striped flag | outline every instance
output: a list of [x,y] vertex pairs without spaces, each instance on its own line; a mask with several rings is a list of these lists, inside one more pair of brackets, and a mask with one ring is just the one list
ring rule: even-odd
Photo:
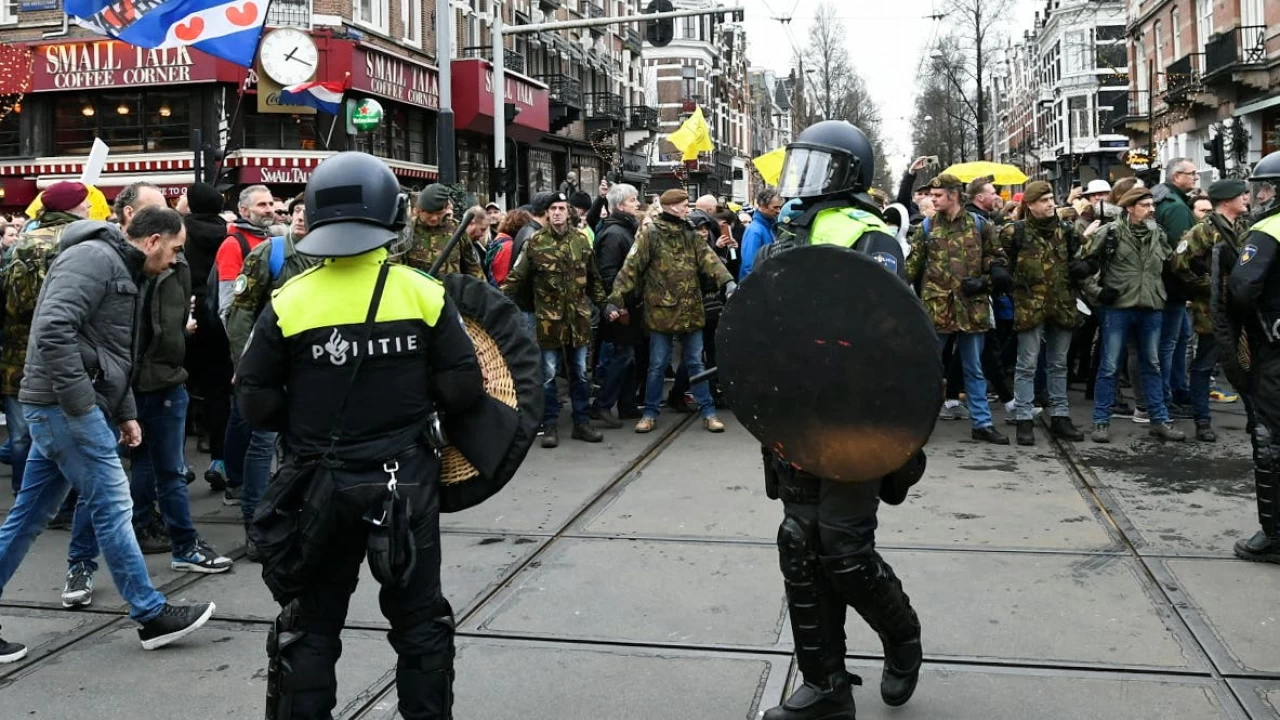
[[280,102],[284,105],[298,105],[311,107],[334,116],[339,113],[343,95],[348,86],[347,81],[334,81],[332,82],[305,82],[282,89],[280,96]]

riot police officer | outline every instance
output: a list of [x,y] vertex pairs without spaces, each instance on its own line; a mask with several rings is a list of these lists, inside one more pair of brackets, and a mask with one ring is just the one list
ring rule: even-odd
[[1227,282],[1229,308],[1238,319],[1243,338],[1238,337],[1226,347],[1247,347],[1248,363],[1239,363],[1239,353],[1224,352],[1223,365],[1240,367],[1244,387],[1236,387],[1245,401],[1253,450],[1258,513],[1261,529],[1250,538],[1235,543],[1235,554],[1245,560],[1280,563],[1280,246],[1280,205],[1264,193],[1280,179],[1280,150],[1266,156],[1256,165],[1251,178],[1257,220],[1242,240],[1238,258]]
[[[915,690],[922,658],[919,620],[893,570],[874,549],[874,533],[879,502],[900,503],[923,472],[925,458],[921,450],[904,468],[881,480],[853,483],[836,482],[798,471],[767,448],[763,450],[768,495],[784,502],[784,518],[779,529],[778,546],[800,673],[805,683],[780,706],[766,711],[764,720],[854,720],[855,708],[851,685],[861,681],[845,670],[845,607],[851,607],[881,636],[885,657],[880,694],[886,703],[895,707],[908,701]],[[779,190],[781,196],[800,199],[799,214],[777,224],[775,241],[761,251],[757,267],[790,248],[809,244],[830,244],[869,254],[887,270],[903,277],[905,266],[902,247],[866,192],[872,183],[875,159],[871,144],[859,129],[845,121],[825,121],[807,128],[787,148]]]
[[[393,174],[380,159],[361,153],[345,151],[320,163],[306,188],[307,236],[297,244],[297,252],[325,260],[282,286],[259,317],[238,368],[237,401],[252,427],[281,433],[286,459],[259,507],[252,530],[264,563],[263,578],[283,607],[269,637],[267,717],[281,720],[330,718],[336,702],[335,667],[342,649],[339,636],[365,554],[381,587],[380,607],[392,626],[387,637],[398,655],[397,678],[400,715],[408,720],[435,720],[451,716],[454,645],[452,610],[440,591],[439,459],[423,440],[436,413],[464,412],[484,396],[480,367],[459,315],[440,282],[413,268],[388,262],[388,249],[404,225],[407,202]],[[280,520],[299,517],[295,526]]]

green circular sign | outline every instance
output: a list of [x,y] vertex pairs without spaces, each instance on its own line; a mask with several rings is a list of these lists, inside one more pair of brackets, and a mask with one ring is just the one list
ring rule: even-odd
[[362,99],[357,102],[352,111],[351,124],[359,131],[366,131],[375,129],[381,124],[383,117],[383,109],[379,102],[373,99]]

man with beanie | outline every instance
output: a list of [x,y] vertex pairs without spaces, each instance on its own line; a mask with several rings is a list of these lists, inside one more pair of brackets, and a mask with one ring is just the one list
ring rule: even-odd
[[1184,288],[1190,289],[1193,330],[1197,335],[1196,353],[1190,368],[1190,394],[1197,441],[1216,442],[1216,435],[1212,428],[1209,399],[1211,373],[1218,361],[1218,350],[1210,304],[1212,250],[1217,243],[1225,242],[1239,252],[1248,229],[1249,192],[1248,183],[1239,179],[1217,180],[1209,186],[1208,195],[1214,207],[1213,211],[1190,229],[1175,246],[1171,264],[1173,272]]
[[225,489],[224,442],[230,407],[230,387],[232,372],[225,330],[211,301],[210,294],[217,298],[218,287],[210,284],[216,256],[228,233],[228,223],[221,215],[225,199],[213,186],[205,183],[196,183],[189,187],[186,197],[190,213],[183,218],[188,237],[183,250],[190,268],[196,330],[187,339],[185,362],[191,396],[200,398],[200,430],[207,436],[211,464],[204,476],[214,491],[221,492]]
[[588,220],[588,216],[591,211],[593,204],[592,198],[586,192],[576,192],[568,198],[574,217],[571,221],[576,220],[576,227],[583,232],[594,247],[595,239],[595,233]]
[[46,273],[58,252],[62,235],[70,224],[88,217],[89,205],[87,188],[79,182],[62,181],[52,185],[41,194],[42,210],[35,220],[35,226],[22,234],[10,252],[10,260],[4,264],[3,277],[4,297],[3,342],[0,346],[0,391],[3,395],[8,434],[12,445],[11,455],[12,483],[15,496],[21,488],[27,458],[31,445],[31,437],[18,400],[19,387],[22,380],[32,318]]
[[1000,243],[1010,263],[1013,286],[1014,330],[1017,334],[1017,360],[1014,385],[1016,440],[1019,445],[1034,445],[1034,419],[1035,377],[1042,345],[1045,351],[1052,434],[1065,440],[1083,440],[1083,435],[1071,422],[1067,391],[1067,356],[1074,329],[1079,323],[1075,289],[1068,272],[1069,264],[1079,252],[1079,241],[1073,227],[1057,220],[1055,201],[1051,185],[1043,181],[1033,181],[1025,187],[1020,207],[1020,219],[1005,226],[1000,233]]
[[1127,212],[1123,219],[1105,226],[1089,237],[1082,259],[1088,266],[1076,265],[1072,275],[1083,280],[1094,278],[1090,292],[1095,304],[1105,308],[1101,321],[1102,348],[1096,382],[1092,440],[1098,443],[1110,443],[1110,418],[1116,391],[1117,366],[1127,338],[1136,333],[1141,383],[1151,423],[1150,435],[1164,441],[1183,441],[1186,436],[1173,426],[1167,410],[1159,360],[1160,337],[1166,293],[1163,278],[1164,263],[1172,253],[1163,232],[1153,219],[1155,204],[1150,189],[1135,187],[1126,193],[1117,204]]
[[563,195],[556,195],[548,210],[548,226],[534,234],[516,260],[501,288],[509,297],[532,297],[537,341],[542,353],[545,398],[542,448],[558,447],[558,422],[560,410],[556,383],[562,351],[567,360],[573,425],[572,438],[593,443],[601,442],[604,436],[590,425],[589,411],[590,387],[587,380],[587,350],[591,341],[593,306],[604,304],[605,294],[592,247],[584,234],[569,224],[569,207]]
[[[684,190],[672,189],[663,193],[659,201],[663,212],[648,227],[639,232],[609,295],[608,319],[615,322],[621,318],[627,296],[634,291],[642,293],[645,325],[650,333],[650,351],[644,414],[634,427],[637,433],[650,433],[656,425],[664,384],[665,371],[670,364],[674,343],[678,340],[682,346],[682,362],[691,378],[703,372],[703,327],[705,323],[701,278],[706,277],[730,296],[736,288],[733,278],[711,249],[686,220],[689,213],[689,196]],[[692,391],[699,407],[705,429],[714,433],[724,432],[724,424],[716,417],[716,409],[707,382],[693,384]]]
[[[448,244],[457,227],[452,215],[453,209],[448,189],[444,185],[436,183],[428,186],[418,194],[415,207],[411,233],[412,245],[404,257],[403,263],[425,272],[429,270]],[[483,267],[472,243],[463,240],[456,246],[437,272],[440,277],[450,274],[461,273],[484,279]]]

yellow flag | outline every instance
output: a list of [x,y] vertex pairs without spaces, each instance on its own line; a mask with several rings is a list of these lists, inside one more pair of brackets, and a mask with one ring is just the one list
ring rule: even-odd
[[691,160],[696,160],[699,152],[713,152],[715,148],[710,135],[710,129],[699,106],[694,112],[682,125],[679,129],[668,136],[668,141],[683,153],[682,159],[686,161]]
[[767,184],[775,187],[779,182],[785,158],[785,147],[781,147],[763,155],[753,159],[753,163]]

